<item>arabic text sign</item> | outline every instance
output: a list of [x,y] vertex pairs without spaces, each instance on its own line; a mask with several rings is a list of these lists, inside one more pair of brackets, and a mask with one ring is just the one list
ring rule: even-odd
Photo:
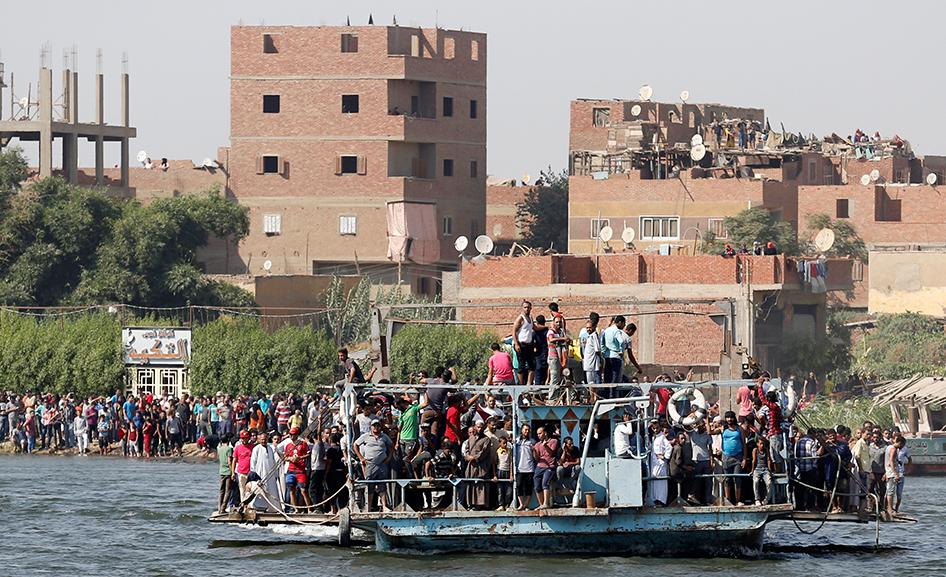
[[127,327],[122,329],[122,340],[125,364],[132,365],[152,364],[157,365],[181,365],[189,362],[191,350],[191,330],[187,328],[163,328]]

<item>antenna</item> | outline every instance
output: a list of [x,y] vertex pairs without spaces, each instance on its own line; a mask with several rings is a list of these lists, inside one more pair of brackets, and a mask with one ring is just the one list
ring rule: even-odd
[[688,100],[690,96],[690,94],[688,90],[683,90],[680,94],[680,98],[682,102],[686,103]]
[[703,142],[703,137],[699,134],[694,134],[691,138],[690,143],[691,141],[691,147],[694,146],[701,145],[705,142]]
[[479,235],[474,242],[474,246],[481,256],[489,253],[493,251],[494,245],[493,240],[489,236],[485,235]]
[[217,163],[215,161],[208,157],[209,158],[204,158],[201,164],[202,167],[208,169],[215,168],[217,167]]
[[704,158],[706,154],[706,149],[704,144],[698,144],[691,147],[690,155],[692,160],[696,162],[700,161]]
[[103,73],[103,53],[101,48],[98,48],[96,52],[96,74],[99,75]]
[[631,109],[631,115],[635,117],[638,117],[641,113],[642,109],[640,105],[638,104],[634,104]]
[[468,247],[469,241],[468,237],[464,236],[460,236],[455,240],[454,247],[458,253],[462,254],[464,250]]
[[122,73],[124,74],[128,74],[129,64],[128,52],[123,52],[122,55]]
[[528,173],[524,173],[521,178],[521,182],[525,185],[527,185],[531,180],[531,175]]
[[621,235],[622,240],[626,246],[632,244],[635,238],[635,233],[634,229],[629,227],[625,227]]
[[262,267],[267,272],[271,271],[272,267],[273,264],[271,260],[267,260],[263,262]]
[[880,173],[878,169],[872,169],[869,175],[872,182],[877,182],[880,178]]
[[926,176],[926,181],[928,185],[933,186],[937,184],[937,180],[938,178],[936,173],[932,172],[931,172]]
[[639,90],[639,95],[642,101],[648,101],[652,98],[653,94],[653,90],[651,86],[644,84]]
[[869,174],[863,174],[860,179],[860,183],[864,186],[869,186],[871,182],[871,178]]
[[822,253],[826,252],[833,246],[836,237],[834,231],[829,228],[822,228],[817,234],[814,241],[815,247]]
[[147,165],[149,161],[149,156],[145,150],[142,150],[137,153],[136,157],[137,161],[143,165]]

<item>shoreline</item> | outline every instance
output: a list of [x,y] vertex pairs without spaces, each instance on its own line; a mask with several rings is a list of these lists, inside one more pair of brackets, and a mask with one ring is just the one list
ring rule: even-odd
[[[166,456],[142,458],[138,457],[125,456],[121,454],[121,447],[117,444],[110,445],[111,453],[104,455],[99,454],[97,447],[84,454],[89,457],[113,459],[124,459],[136,461],[157,463],[164,462],[182,462],[194,464],[212,463],[217,462],[216,456],[211,457],[201,452],[195,443],[189,443],[184,445],[182,456]],[[81,456],[76,448],[72,448],[56,450],[46,450],[36,449],[31,454],[14,452],[14,445],[12,441],[0,442],[0,456],[37,456],[50,457],[54,456],[77,457]]]

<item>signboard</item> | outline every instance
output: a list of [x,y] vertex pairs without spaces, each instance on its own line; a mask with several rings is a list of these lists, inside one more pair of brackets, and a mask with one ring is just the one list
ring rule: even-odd
[[191,352],[191,329],[185,328],[129,327],[124,327],[122,331],[122,339],[124,363],[128,365],[174,365],[179,366],[189,363]]

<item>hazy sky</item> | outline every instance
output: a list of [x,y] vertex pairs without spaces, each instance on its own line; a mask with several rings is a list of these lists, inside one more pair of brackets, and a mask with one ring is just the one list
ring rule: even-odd
[[[856,128],[888,135],[896,133],[911,141],[918,154],[946,153],[941,137],[946,120],[936,112],[941,104],[941,56],[946,50],[946,36],[942,32],[946,4],[938,2],[808,1],[781,3],[751,1],[661,2],[629,0],[610,2],[470,1],[437,2],[433,0],[309,2],[231,0],[215,2],[165,0],[159,3],[87,0],[77,2],[33,0],[23,18],[11,17],[9,5],[0,19],[0,52],[8,74],[15,71],[18,94],[25,94],[27,81],[36,82],[40,48],[48,40],[57,84],[63,49],[78,45],[82,120],[91,120],[94,109],[92,85],[97,47],[104,51],[108,121],[118,120],[118,78],[123,50],[129,52],[133,123],[139,131],[131,153],[144,149],[154,157],[203,159],[229,141],[229,27],[234,24],[342,25],[349,14],[353,24],[365,24],[371,12],[377,24],[389,24],[394,13],[400,24],[461,28],[488,33],[488,174],[515,178],[525,172],[536,174],[542,167],[564,168],[567,156],[569,100],[580,97],[630,99],[645,82],[653,86],[656,100],[675,100],[682,89],[689,90],[692,101],[763,107],[775,127],[780,120],[792,131],[849,134]],[[85,166],[93,164],[92,145],[83,144],[80,159]],[[109,149],[109,165],[117,159],[116,145]],[[4,93],[4,116],[9,112],[9,92]]]

